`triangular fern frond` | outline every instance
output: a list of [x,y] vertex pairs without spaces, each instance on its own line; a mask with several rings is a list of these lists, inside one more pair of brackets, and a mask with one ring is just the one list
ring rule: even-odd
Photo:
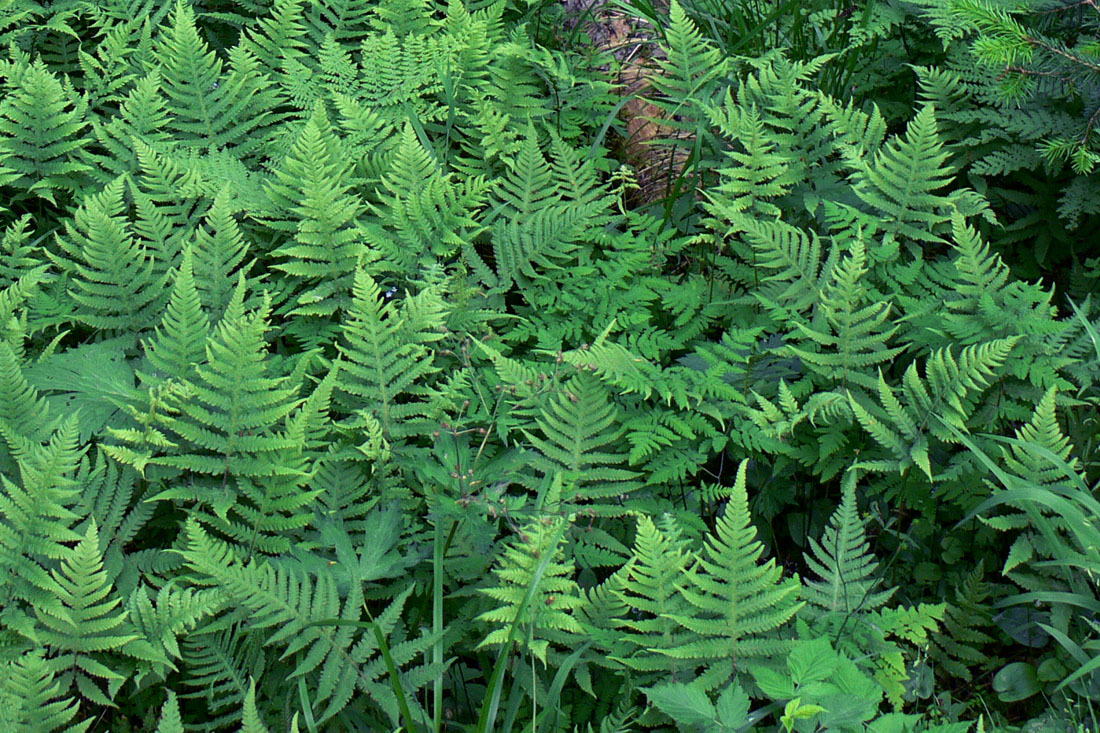
[[839,614],[846,618],[854,614],[872,611],[884,605],[894,593],[894,589],[877,590],[881,582],[876,576],[877,564],[870,550],[865,533],[865,521],[860,519],[855,494],[855,471],[850,471],[843,479],[841,503],[833,514],[820,540],[810,538],[810,550],[804,557],[807,566],[818,578],[804,580],[803,596],[808,604],[828,614]]
[[56,679],[49,663],[40,651],[25,654],[15,661],[4,665],[4,673],[0,682],[0,723],[10,730],[73,733],[82,733],[94,724],[94,717],[78,723],[73,723],[79,712],[78,702],[67,695],[61,682]]
[[747,460],[740,464],[725,513],[706,542],[703,552],[689,572],[681,592],[694,609],[691,614],[673,614],[670,618],[697,635],[697,639],[661,652],[671,656],[709,666],[702,679],[706,689],[713,689],[727,682],[735,669],[747,660],[782,656],[791,644],[778,633],[802,605],[798,600],[800,585],[798,577],[783,579],[783,570],[772,560],[760,563],[764,549],[750,520],[746,482]]
[[416,423],[431,412],[425,397],[430,394],[423,384],[436,369],[433,365],[429,345],[443,336],[440,329],[445,319],[445,309],[439,292],[430,288],[414,296],[407,296],[405,303],[384,299],[377,283],[361,269],[355,275],[352,304],[342,325],[343,341],[341,348],[344,364],[337,386],[337,403],[351,415],[363,411],[372,415],[381,425],[384,436],[391,440],[413,434],[417,431]]
[[690,613],[690,608],[680,591],[683,579],[694,560],[694,554],[673,517],[665,514],[657,527],[649,517],[639,517],[632,557],[620,572],[622,585],[615,592],[632,612],[619,619],[618,624],[622,629],[622,643],[631,651],[616,660],[638,672],[660,673],[663,677],[669,674],[674,681],[679,678],[690,679],[695,670],[682,660],[669,658],[664,652],[683,646],[691,636],[673,617]]
[[[529,522],[504,549],[498,560],[494,573],[498,584],[480,591],[501,605],[478,616],[479,620],[491,623],[494,627],[478,646],[499,646],[514,638],[545,664],[551,642],[561,646],[570,638],[583,633],[583,629],[572,614],[583,602],[576,582],[572,578],[575,570],[571,559],[567,561],[561,546],[568,520],[559,515],[550,515]],[[530,589],[534,585],[534,594]]]
[[[145,649],[133,643],[143,641],[130,623],[104,568],[95,521],[89,523],[85,535],[68,556],[62,560],[60,571],[52,571],[58,601],[66,612],[60,618],[40,609],[35,609],[41,628],[37,635],[50,651],[50,664],[54,671],[62,673],[59,681],[65,686],[74,685],[93,703],[107,706],[126,677],[117,671],[120,665],[111,652],[135,651],[144,656]],[[95,680],[104,680],[108,687],[105,695]]]
[[86,103],[70,88],[66,89],[42,61],[38,60],[28,66],[19,78],[17,88],[5,96],[0,108],[0,184],[15,187],[24,192],[55,203],[55,192],[74,194],[83,188],[85,174],[91,168],[80,158],[89,141],[86,132]]
[[611,450],[622,434],[615,403],[608,399],[608,390],[600,381],[589,375],[582,373],[562,385],[561,391],[547,403],[536,420],[541,436],[524,430],[528,440],[541,454],[535,464],[548,478],[560,473],[566,488],[563,492],[563,501],[570,505],[586,502],[605,503],[607,499],[620,497],[638,488],[638,473],[618,467],[626,462],[626,454]]

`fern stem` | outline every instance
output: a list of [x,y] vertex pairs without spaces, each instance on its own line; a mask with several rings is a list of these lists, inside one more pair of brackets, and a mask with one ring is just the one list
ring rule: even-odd
[[[442,671],[443,655],[443,610],[442,606],[444,565],[443,561],[447,542],[444,538],[441,524],[437,520],[434,530],[433,555],[433,596],[432,619],[434,639],[432,657],[438,671],[433,684],[433,732],[439,733],[442,725],[443,675]],[[451,531],[452,536],[457,522],[453,522]]]

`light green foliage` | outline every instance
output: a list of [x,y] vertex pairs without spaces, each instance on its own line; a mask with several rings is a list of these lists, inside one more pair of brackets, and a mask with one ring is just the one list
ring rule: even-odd
[[[64,689],[74,685],[86,699],[108,706],[126,677],[118,671],[125,666],[112,657],[117,654],[152,660],[156,656],[127,621],[125,612],[120,606],[122,599],[118,597],[105,572],[95,523],[91,522],[83,538],[62,562],[60,571],[52,573],[62,613],[56,616],[48,611],[35,609],[41,627],[35,636],[51,651],[51,665]],[[101,690],[99,680],[106,684],[107,691]]]
[[750,524],[746,486],[746,465],[741,463],[726,511],[691,568],[681,591],[691,610],[669,616],[694,635],[683,643],[662,651],[670,657],[713,665],[702,678],[705,687],[711,689],[728,681],[733,668],[743,668],[744,660],[773,656],[786,650],[790,644],[774,633],[793,617],[801,605],[797,600],[801,586],[797,578],[782,578],[782,570],[773,559],[760,563],[765,548],[756,538],[756,531]]
[[513,542],[506,547],[494,572],[500,584],[481,591],[501,605],[478,616],[478,620],[493,624],[496,628],[488,633],[478,646],[498,646],[514,635],[538,659],[546,665],[551,642],[563,648],[572,636],[582,634],[583,630],[572,614],[582,603],[576,584],[570,577],[572,568],[565,561],[560,545],[566,520],[559,516],[546,516],[523,527]]
[[62,191],[73,194],[82,188],[81,176],[89,167],[80,160],[80,153],[87,144],[86,104],[74,96],[44,64],[39,61],[26,66],[7,69],[5,101],[0,106],[0,184],[19,191],[19,198],[33,196],[55,202],[55,192]]
[[640,518],[631,560],[622,570],[622,588],[613,590],[634,613],[625,613],[619,623],[625,631],[619,643],[630,652],[620,660],[633,670],[669,675],[674,679],[692,676],[691,664],[673,657],[671,661],[665,652],[683,645],[689,638],[685,630],[674,617],[688,612],[688,605],[680,589],[694,554],[671,515],[664,515],[657,527],[648,517]]
[[72,722],[78,713],[77,702],[71,697],[67,697],[61,683],[56,680],[48,662],[38,652],[26,653],[18,659],[7,663],[3,683],[0,687],[0,699],[3,703],[0,721],[11,730],[29,733],[33,731],[62,731],[75,733],[88,730],[93,721]]
[[102,330],[112,330],[122,335],[135,336],[151,326],[156,315],[163,309],[166,284],[158,271],[157,253],[136,236],[135,228],[127,218],[126,181],[122,176],[109,184],[98,194],[87,197],[71,222],[67,222],[65,236],[59,236],[58,245],[66,257],[59,260],[62,267],[69,270],[72,283],[70,295],[77,305],[75,319]]
[[304,291],[297,299],[292,315],[330,315],[338,308],[345,307],[350,295],[352,275],[365,253],[361,231],[354,220],[364,209],[360,199],[350,192],[349,164],[342,146],[332,130],[323,108],[319,106],[309,119],[276,174],[269,191],[274,206],[281,214],[280,220],[271,222],[272,228],[289,232],[293,238],[271,253],[281,262],[276,267],[302,283],[297,289]]

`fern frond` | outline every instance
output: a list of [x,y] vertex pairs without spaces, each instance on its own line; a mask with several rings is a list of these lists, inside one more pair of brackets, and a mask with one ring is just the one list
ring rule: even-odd
[[[386,668],[378,655],[378,641],[370,627],[375,624],[384,637],[391,637],[412,586],[400,593],[374,623],[359,623],[364,601],[362,581],[352,583],[343,599],[333,575],[323,573],[315,577],[279,567],[270,561],[241,563],[230,547],[207,536],[193,519],[186,527],[186,544],[183,554],[188,566],[214,584],[235,603],[248,611],[250,632],[266,634],[264,645],[283,648],[282,659],[294,658],[294,666],[287,679],[309,676],[314,696],[310,702],[316,721],[329,720],[347,705],[356,689],[362,690],[380,705],[394,721],[398,720],[392,687],[379,679],[386,675]],[[401,646],[389,645],[398,664],[405,664],[428,647],[430,641],[419,640]]]
[[271,82],[259,70],[257,61],[241,44],[233,48],[229,70],[224,71],[222,62],[198,34],[193,8],[188,4],[178,1],[172,11],[169,30],[161,35],[158,57],[170,120],[169,127],[174,131],[176,139],[185,144],[205,148],[218,148],[233,145],[237,155],[246,155],[262,147],[265,141],[263,130],[279,99],[271,94]]
[[213,321],[217,321],[223,314],[231,298],[239,272],[247,273],[255,260],[245,262],[250,253],[250,244],[244,237],[234,216],[235,210],[234,199],[230,186],[226,185],[215,197],[201,224],[195,229],[194,238],[189,247],[194,259],[193,267],[195,284],[200,300]]
[[665,514],[660,520],[660,528],[647,517],[639,517],[632,557],[621,571],[621,587],[614,592],[632,612],[618,619],[617,625],[623,630],[621,641],[630,652],[614,657],[617,661],[638,672],[660,673],[662,679],[668,674],[674,679],[690,679],[694,672],[693,665],[676,658],[670,659],[664,652],[681,647],[690,640],[690,635],[673,617],[692,612],[680,591],[683,579],[695,559],[689,541],[682,537],[681,530],[672,516]]
[[71,476],[77,469],[80,457],[76,416],[69,416],[43,447],[38,441],[27,441],[3,429],[3,436],[12,446],[12,453],[18,465],[20,483],[0,474],[3,490],[0,494],[0,568],[5,580],[0,586],[5,601],[0,606],[17,613],[16,600],[21,600],[41,611],[50,613],[54,618],[65,618],[67,613],[61,600],[62,588],[46,569],[54,567],[56,561],[69,556],[71,552],[68,544],[83,539],[72,528],[80,518],[75,512],[80,492]]
[[191,378],[197,366],[205,362],[205,346],[209,333],[209,321],[200,301],[194,278],[192,249],[188,248],[184,252],[182,260],[174,279],[172,291],[160,326],[155,328],[155,335],[146,348],[146,355],[156,370],[153,377],[180,380]]
[[352,302],[342,326],[343,342],[341,349],[344,364],[337,386],[336,403],[350,415],[363,410],[377,420],[386,439],[392,440],[416,433],[418,422],[433,412],[427,399],[431,393],[423,384],[436,371],[429,346],[444,335],[439,330],[445,319],[445,307],[438,291],[430,288],[414,296],[409,296],[403,304],[383,298],[381,290],[372,278],[361,269],[355,273]]
[[[855,193],[866,203],[874,207],[886,217],[886,231],[893,235],[917,242],[931,242],[940,240],[939,234],[950,219],[951,210],[958,201],[958,196],[944,196],[936,193],[950,184],[954,172],[948,163],[950,152],[945,149],[938,135],[934,107],[926,104],[910,122],[905,137],[889,141],[878,150],[872,162],[861,162],[856,169]],[[981,213],[968,205],[964,213],[970,215]]]
[[493,250],[500,288],[514,281],[524,283],[541,277],[536,267],[555,269],[577,249],[576,239],[584,229],[592,208],[565,202],[564,192],[554,182],[554,173],[542,154],[533,128],[529,128],[514,164],[501,182],[498,196],[499,202],[485,222],[492,225]]
[[[119,608],[122,600],[117,594],[104,569],[97,528],[92,520],[84,536],[68,556],[62,560],[60,569],[51,573],[56,589],[56,598],[65,611],[60,617],[41,609],[35,609],[41,628],[37,635],[51,652],[50,665],[55,672],[61,672],[60,681],[65,688],[75,685],[85,697],[95,704],[110,705],[115,693],[126,677],[117,671],[122,666],[109,652],[146,656],[151,650],[127,619],[125,611]],[[95,680],[104,680],[108,688],[105,695]]]
[[18,197],[35,196],[56,204],[55,191],[75,194],[85,186],[84,178],[90,167],[80,159],[87,144],[86,104],[70,88],[66,89],[40,59],[26,67],[12,93],[6,95],[0,107],[0,184],[18,188],[21,192]]
[[820,376],[847,390],[850,383],[868,390],[874,390],[878,382],[869,370],[892,360],[904,351],[906,347],[890,347],[886,344],[899,327],[885,328],[884,324],[890,313],[890,305],[882,301],[867,303],[868,295],[860,280],[867,272],[865,250],[862,241],[852,243],[849,255],[841,259],[821,295],[820,309],[823,318],[829,325],[831,333],[816,325],[808,326],[798,322],[794,324],[805,340],[807,346],[814,345],[814,350],[788,345],[787,350],[797,356]]
[[0,723],[15,731],[40,731],[47,733],[58,731],[65,733],[84,733],[95,721],[90,718],[78,723],[73,723],[79,712],[78,702],[67,695],[61,682],[56,679],[49,663],[39,651],[25,654],[15,661],[5,665],[3,679],[0,683]]
[[267,222],[272,228],[293,233],[293,238],[274,250],[272,254],[279,261],[274,267],[290,275],[297,294],[291,314],[318,316],[328,316],[348,306],[353,276],[366,252],[363,234],[355,218],[365,209],[359,198],[351,189],[350,168],[341,143],[333,131],[322,105],[318,105],[276,173],[276,180],[269,185],[268,193],[281,218]]
[[855,472],[851,471],[843,479],[841,502],[832,516],[820,540],[810,537],[810,550],[804,557],[807,566],[818,578],[804,581],[803,597],[808,604],[826,612],[847,616],[863,612],[870,612],[882,606],[891,598],[896,589],[875,590],[881,583],[876,576],[877,564],[869,548],[865,532],[865,522],[859,517],[855,494]]
[[938,631],[932,634],[929,654],[949,675],[969,682],[973,677],[972,667],[991,669],[997,667],[999,660],[988,655],[984,648],[996,640],[986,632],[993,630],[994,625],[987,599],[992,588],[983,580],[984,568],[983,563],[979,562],[978,566],[966,575],[962,583],[955,590],[955,602],[947,605],[942,632]]
[[98,329],[111,330],[133,338],[154,324],[167,296],[167,279],[159,272],[166,263],[158,263],[156,255],[134,235],[133,227],[126,216],[125,178],[117,178],[99,193],[87,197],[70,222],[66,222],[65,236],[58,235],[58,245],[67,258],[51,254],[60,267],[71,271],[74,287],[69,294],[77,304],[76,318]]
[[606,387],[596,379],[582,373],[562,385],[562,390],[541,410],[536,422],[542,437],[524,430],[527,440],[542,454],[535,464],[548,478],[560,473],[565,486],[562,499],[569,506],[585,502],[604,503],[608,499],[627,494],[639,487],[636,472],[617,467],[626,461],[627,455],[608,449],[617,443],[622,432],[615,404],[609,400]]
[[[503,645],[513,634],[512,625],[518,623],[518,640],[537,658],[545,664],[551,643],[561,646],[584,631],[573,614],[583,601],[578,586],[572,578],[575,571],[572,559],[567,560],[561,548],[566,519],[559,515],[549,515],[527,524],[503,550],[494,569],[498,584],[480,591],[501,605],[478,615],[478,620],[491,623],[495,628],[479,643],[479,647]],[[540,565],[546,565],[540,577],[535,575]],[[536,584],[533,595],[529,592],[531,584]],[[546,557],[552,558],[548,564],[542,561]]]
[[791,644],[778,633],[803,604],[798,601],[800,586],[798,577],[782,579],[783,570],[772,559],[760,564],[764,548],[751,524],[746,487],[747,461],[742,461],[724,514],[684,582],[681,592],[692,607],[692,612],[671,614],[670,618],[698,637],[662,652],[667,656],[709,666],[702,677],[704,688],[713,689],[727,682],[735,669],[747,660],[780,656]]

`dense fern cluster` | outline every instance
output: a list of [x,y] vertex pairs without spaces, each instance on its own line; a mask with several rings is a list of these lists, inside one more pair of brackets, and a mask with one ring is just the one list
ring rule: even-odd
[[[564,730],[974,730],[1019,720],[1040,691],[1076,714],[1096,695],[1095,586],[1095,541],[1100,309],[1094,299],[1016,278],[985,236],[1000,224],[985,187],[957,175],[965,118],[952,71],[921,72],[926,97],[898,127],[878,110],[826,92],[820,80],[850,78],[832,55],[726,58],[674,1],[651,95],[684,134],[664,142],[713,163],[705,189],[670,192],[663,207],[632,207],[612,142],[619,102],[604,56],[554,38],[563,8],[545,3],[407,0],[286,0],[222,3],[11,0],[0,15],[0,189],[0,720],[19,730]],[[955,681],[991,680],[997,704],[981,705]],[[896,22],[876,14],[857,41],[888,36]]]

